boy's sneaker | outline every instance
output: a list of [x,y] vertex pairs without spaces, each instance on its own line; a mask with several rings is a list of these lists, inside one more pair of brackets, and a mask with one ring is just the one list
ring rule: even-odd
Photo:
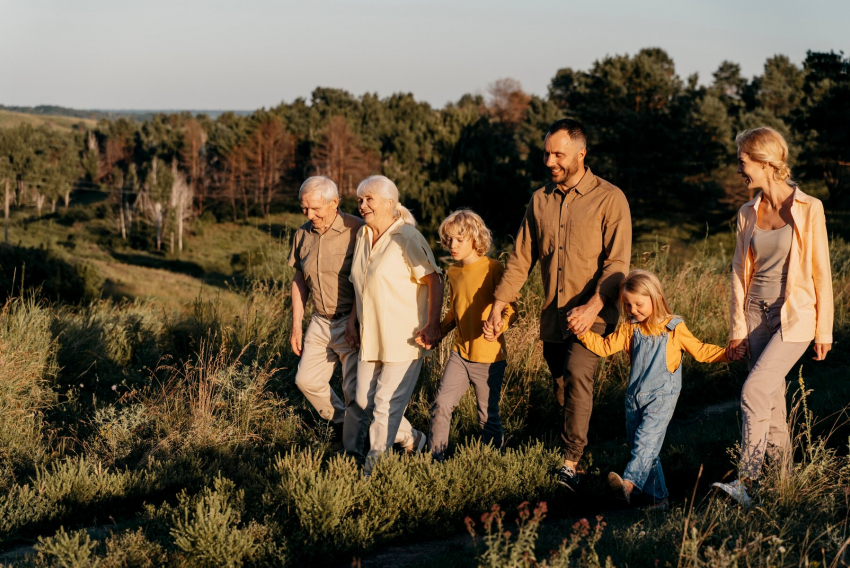
[[580,479],[580,475],[573,469],[566,466],[563,466],[555,473],[556,481],[560,484],[575,492],[578,490]]
[[627,490],[625,483],[621,476],[614,472],[610,472],[607,478],[608,484],[617,499],[624,501],[627,505],[630,504],[631,498],[631,494]]
[[423,432],[413,429],[413,441],[411,446],[403,448],[408,455],[418,454],[423,452],[425,448],[427,440],[427,436]]
[[739,479],[729,483],[714,482],[711,487],[717,487],[726,493],[744,507],[748,507],[751,503],[751,498],[748,494],[746,484]]

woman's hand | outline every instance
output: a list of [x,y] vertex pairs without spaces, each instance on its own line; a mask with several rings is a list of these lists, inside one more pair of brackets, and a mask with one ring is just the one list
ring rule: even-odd
[[731,361],[739,361],[750,356],[749,343],[748,339],[738,339],[736,340],[730,340],[726,350],[727,358]]
[[427,325],[416,333],[415,340],[416,344],[426,349],[431,349],[437,345],[442,340],[442,334],[439,325],[432,325]]
[[813,357],[813,360],[820,361],[824,360],[827,354],[831,349],[831,344],[827,344],[815,343],[814,350],[815,348],[815,357]]

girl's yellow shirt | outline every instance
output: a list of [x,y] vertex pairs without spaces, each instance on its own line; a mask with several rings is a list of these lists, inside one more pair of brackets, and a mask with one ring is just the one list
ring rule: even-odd
[[683,322],[678,324],[672,332],[665,328],[671,317],[661,323],[656,324],[625,322],[620,324],[614,332],[604,338],[597,334],[589,331],[578,338],[589,350],[601,357],[606,357],[623,350],[627,351],[631,357],[631,344],[635,328],[639,328],[644,335],[658,335],[665,333],[669,334],[666,357],[668,370],[673,373],[681,363],[683,351],[687,351],[699,362],[728,362],[724,347],[702,342],[694,337]]

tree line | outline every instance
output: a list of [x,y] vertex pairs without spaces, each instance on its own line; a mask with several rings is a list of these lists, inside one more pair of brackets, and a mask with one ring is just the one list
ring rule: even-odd
[[763,125],[775,127],[792,143],[794,176],[837,209],[850,205],[850,61],[840,53],[809,52],[800,67],[781,54],[767,59],[762,75],[746,80],[738,64],[724,60],[704,86],[696,75],[681,79],[670,56],[660,48],[646,48],[634,55],[605,56],[586,70],[560,69],[551,80],[547,96],[529,95],[511,78],[493,82],[486,95],[468,94],[438,110],[408,94],[354,96],[340,89],[316,88],[310,97],[247,115],[228,112],[213,118],[189,113],[157,114],[140,122],[126,117],[99,120],[95,128],[66,133],[28,126],[0,130],[0,191],[4,191],[7,220],[10,207],[34,206],[40,216],[46,205],[54,212],[60,201],[66,208],[75,191],[107,191],[115,212],[116,230],[126,240],[141,222],[154,227],[155,247],[160,250],[166,230],[176,232],[180,250],[186,222],[206,212],[219,220],[241,221],[253,216],[267,216],[293,197],[303,178],[317,173],[335,179],[344,198],[352,197],[361,178],[379,172],[394,180],[426,232],[433,235],[444,215],[460,205],[478,210],[499,235],[513,231],[532,191],[546,183],[546,173],[542,165],[542,132],[556,119],[567,115],[585,123],[589,134],[588,162],[595,172],[623,188],[636,212],[651,215],[662,198],[665,212],[734,208],[750,198],[735,174],[734,135],[742,129]]

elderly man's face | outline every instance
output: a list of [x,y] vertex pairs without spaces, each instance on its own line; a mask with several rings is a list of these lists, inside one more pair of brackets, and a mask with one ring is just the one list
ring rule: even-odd
[[583,167],[583,161],[586,151],[581,144],[572,140],[567,131],[562,130],[551,134],[546,137],[544,144],[544,164],[549,169],[552,181],[558,184],[565,184],[575,176]]
[[327,203],[319,193],[311,193],[301,197],[301,206],[303,214],[313,223],[313,228],[320,233],[324,233],[335,219],[339,202],[339,198],[334,198]]

